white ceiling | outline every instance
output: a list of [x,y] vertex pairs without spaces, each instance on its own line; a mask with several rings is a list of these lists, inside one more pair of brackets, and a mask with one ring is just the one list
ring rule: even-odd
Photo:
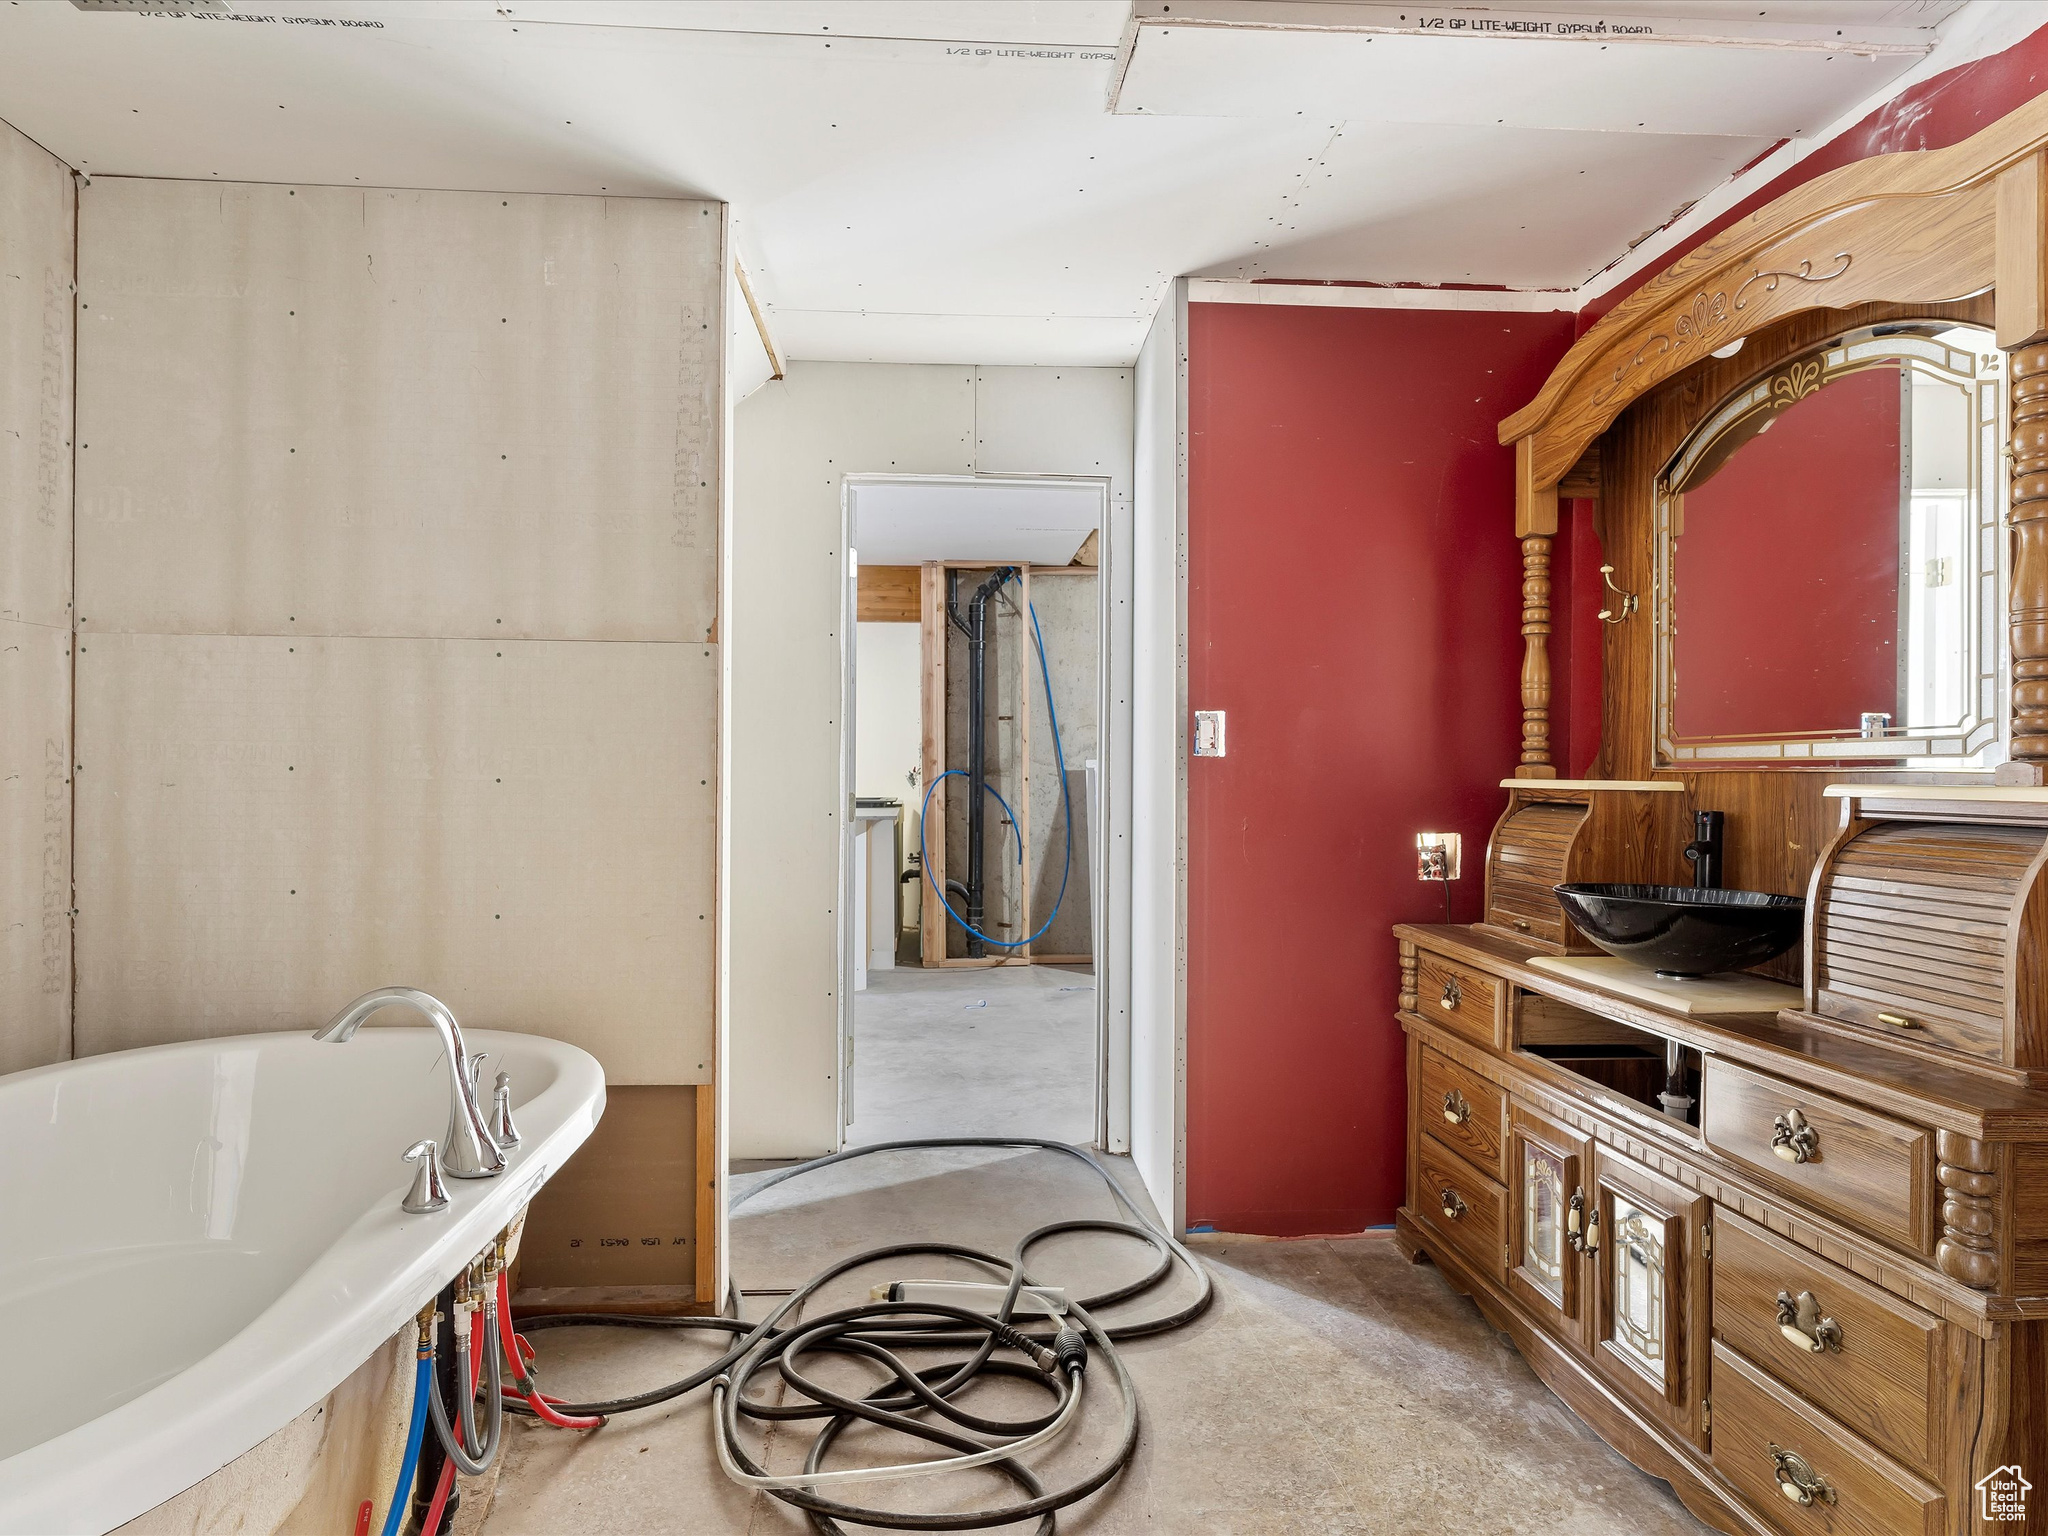
[[[0,116],[89,174],[712,197],[734,204],[740,249],[785,356],[802,359],[1111,364],[1131,361],[1166,282],[1176,274],[1571,289],[1784,137],[1816,132],[1916,65],[1959,0],[1702,0],[1573,7],[1519,0],[1481,10],[1234,0],[1182,0],[1170,24],[1155,1],[1074,0],[244,0],[207,19],[85,11],[57,0],[0,3]],[[1557,27],[1587,14],[1662,30],[1612,44],[1446,31],[1502,21]],[[1322,30],[1190,24],[1204,13]]]
[[1100,522],[1104,492],[1099,482],[984,478],[977,480],[850,480],[853,543],[861,565],[913,565],[939,560],[1000,564],[1067,565]]

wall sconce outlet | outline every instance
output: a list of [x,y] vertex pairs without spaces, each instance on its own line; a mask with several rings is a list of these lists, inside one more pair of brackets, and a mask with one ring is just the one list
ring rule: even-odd
[[1418,859],[1418,878],[1424,881],[1451,881],[1461,877],[1461,835],[1456,833],[1421,832],[1416,835]]

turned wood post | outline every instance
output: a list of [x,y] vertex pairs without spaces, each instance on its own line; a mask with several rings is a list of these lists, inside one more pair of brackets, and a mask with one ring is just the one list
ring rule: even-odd
[[1547,643],[1551,628],[1551,548],[1558,524],[1556,483],[1540,487],[1535,483],[1533,439],[1524,437],[1516,443],[1516,533],[1521,545],[1523,566],[1521,631],[1525,648],[1521,673],[1522,741],[1516,778],[1556,778],[1550,740],[1551,669]]
[[1521,632],[1524,638],[1525,650],[1521,674],[1522,742],[1518,777],[1555,777],[1551,761],[1549,711],[1551,680],[1548,639],[1551,629],[1551,537],[1534,535],[1521,539],[1523,567]]
[[2048,156],[2038,150],[1999,173],[1995,191],[1995,323],[1997,343],[2008,356],[2009,593],[2010,699],[2009,760],[1996,770],[1996,782],[2038,786],[2048,780]]
[[2010,352],[2009,392],[2011,408],[2009,521],[2010,525],[2011,763],[2019,772],[2000,776],[2040,783],[2042,766],[2048,765],[2048,343],[2020,347]]

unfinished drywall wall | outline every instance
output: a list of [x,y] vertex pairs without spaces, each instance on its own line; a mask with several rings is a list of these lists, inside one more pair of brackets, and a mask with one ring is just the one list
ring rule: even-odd
[[714,769],[715,662],[707,645],[596,645],[570,642],[100,634],[80,636],[78,664],[78,1003],[80,1053],[317,1023],[370,986],[405,981],[440,995],[466,1024],[566,1037],[597,1055],[617,1084],[707,1081],[711,1060],[710,894],[714,828],[699,798]]
[[67,167],[11,127],[0,123],[0,1075],[61,1060],[70,1053],[70,687],[72,511],[73,179]]
[[80,625],[85,632],[427,636],[660,641],[709,639],[715,608],[719,241],[716,205],[693,202],[185,183],[103,177],[83,192],[80,338],[91,366],[80,401]]
[[839,749],[848,555],[843,540],[842,480],[848,473],[1104,475],[1111,481],[1112,517],[1129,515],[1132,370],[1108,368],[979,368],[963,366],[792,363],[786,378],[760,387],[735,411],[735,516],[728,639],[733,651],[731,840],[737,852],[730,912],[732,1153],[736,1157],[804,1156],[831,1150],[838,1134],[840,836],[851,786],[843,784]]
[[591,1049],[616,1084],[700,1083],[712,1075],[718,722],[717,600],[724,266],[722,209],[702,202],[100,180],[84,191],[79,212],[79,736],[74,757],[91,779],[78,807],[78,1038],[81,1051],[315,1022],[363,989],[401,981],[445,995],[467,1024],[544,1032]]
[[1121,979],[1128,1013],[1129,1151],[1155,1205],[1176,1232],[1185,1226],[1185,932],[1186,609],[1187,329],[1186,281],[1174,282],[1153,321],[1136,366],[1135,493],[1132,509],[1130,707],[1132,712],[1128,903],[1109,914],[1112,934],[1119,919],[1127,925],[1130,972]]

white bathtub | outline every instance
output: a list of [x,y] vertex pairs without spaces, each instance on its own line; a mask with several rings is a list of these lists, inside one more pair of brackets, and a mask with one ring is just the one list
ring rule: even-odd
[[585,1051],[538,1036],[468,1031],[470,1049],[488,1052],[482,1083],[509,1069],[522,1144],[496,1179],[446,1181],[451,1205],[425,1217],[400,1211],[411,1170],[400,1155],[420,1137],[443,1138],[449,1115],[448,1072],[435,1034],[392,1011],[344,1044],[319,1044],[306,1032],[224,1038],[99,1056],[0,1078],[0,1488],[0,1534],[103,1533],[195,1484],[320,1401],[387,1341],[502,1227],[589,1134],[604,1106],[603,1070]]

